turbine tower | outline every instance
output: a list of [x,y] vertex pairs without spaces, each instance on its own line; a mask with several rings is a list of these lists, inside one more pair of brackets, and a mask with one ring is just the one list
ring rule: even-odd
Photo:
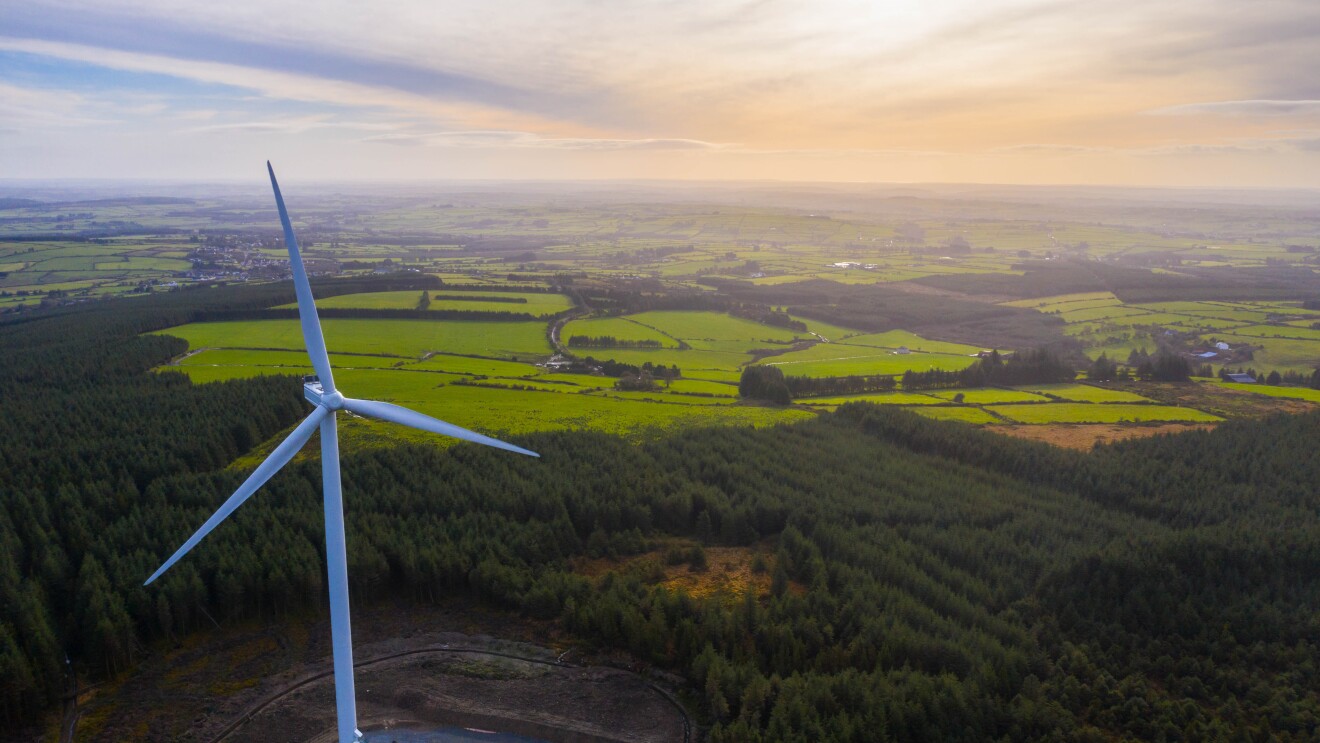
[[319,427],[321,435],[327,567],[339,743],[357,743],[363,734],[356,729],[356,718],[346,552],[336,421],[336,412],[341,410],[534,457],[536,453],[390,403],[348,398],[336,389],[309,282],[285,205],[273,169],[268,161],[268,169],[288,249],[304,342],[317,378],[304,384],[304,396],[315,408],[226,501],[143,585],[152,583],[198,543],[296,455]]

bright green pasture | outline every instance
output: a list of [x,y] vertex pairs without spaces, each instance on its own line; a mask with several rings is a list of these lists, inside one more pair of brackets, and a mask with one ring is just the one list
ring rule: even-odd
[[[494,292],[483,293],[479,291],[457,292],[431,290],[429,310],[451,310],[514,313],[525,313],[537,316],[549,316],[569,309],[573,305],[567,296],[558,294],[527,292]],[[317,307],[339,309],[417,309],[421,291],[391,291],[341,295],[317,300]],[[521,303],[511,302],[458,300],[451,297],[465,297],[474,298],[495,297],[526,300]],[[283,305],[279,308],[297,308],[295,303]]]
[[892,330],[881,333],[876,333],[853,336],[840,341],[840,344],[890,349],[906,346],[912,351],[958,355],[969,355],[978,353],[982,348],[961,344],[927,339],[905,330]]
[[[1233,332],[1237,335],[1264,338],[1283,338],[1312,341],[1320,341],[1320,330],[1315,330],[1308,327],[1253,325],[1235,328]],[[1320,353],[1320,344],[1316,344],[1316,349]]]
[[1213,382],[1218,386],[1229,389],[1237,390],[1275,397],[1303,400],[1309,402],[1320,403],[1320,390],[1297,387],[1285,387],[1260,384],[1245,384],[1222,382]]
[[698,340],[717,341],[757,341],[764,340],[787,341],[810,336],[787,329],[774,327],[716,312],[692,311],[651,311],[628,316],[630,320],[656,329],[672,337],[688,341]]
[[767,358],[762,364],[779,368],[785,375],[819,377],[876,374],[889,374],[900,375],[907,370],[922,371],[933,369],[959,370],[974,364],[976,359],[969,356],[931,353],[900,354],[877,348],[832,343],[819,344],[803,350]]
[[517,378],[505,377],[491,377],[471,382],[476,385],[512,389],[529,389],[538,391],[571,394],[588,391],[583,388],[572,384],[548,382],[541,377],[521,377]]
[[1050,398],[1020,390],[993,388],[980,388],[974,389],[933,391],[927,394],[947,400],[952,400],[957,394],[962,394],[964,403],[972,405],[1004,403],[1049,402]]
[[639,401],[648,401],[676,405],[709,406],[730,406],[733,402],[728,398],[722,398],[691,395],[683,395],[663,390],[649,391],[624,391],[609,389],[596,392],[586,392],[582,394],[602,395],[607,397]]
[[[503,358],[532,358],[549,355],[552,351],[545,336],[545,326],[539,322],[496,322],[432,320],[381,320],[328,318],[322,321],[327,348],[332,352],[379,354],[416,358],[433,351]],[[243,348],[300,350],[304,348],[299,321],[291,319],[194,323],[159,332],[188,340],[191,348]]]
[[[739,353],[699,350],[693,349],[686,350],[666,349],[582,349],[578,355],[585,357],[589,356],[602,360],[610,360],[640,366],[646,363],[669,365],[678,364],[684,376],[699,378],[719,379],[732,377],[733,382],[737,380],[740,374],[739,370],[742,364],[750,360],[747,355]],[[718,377],[702,373],[711,370],[726,373]]]
[[[512,390],[447,383],[453,378],[442,374],[393,370],[344,370],[336,371],[336,382],[355,396],[397,403],[467,428],[497,435],[545,430],[588,429],[635,436],[650,429],[671,430],[677,427],[720,424],[761,426],[809,418],[814,414],[804,410],[722,404],[712,400],[672,394],[657,396],[662,402],[605,395]],[[275,370],[258,367],[194,367],[174,367],[198,383],[252,376]],[[408,437],[403,429],[386,423],[371,423],[390,437]],[[438,445],[448,445],[452,441],[439,437],[427,437]]]
[[801,405],[837,405],[857,401],[888,405],[929,405],[946,404],[948,401],[925,394],[898,392],[889,392],[885,393],[876,393],[810,398],[803,398],[797,401]]
[[518,377],[544,373],[541,368],[525,363],[443,354],[435,354],[424,360],[407,363],[405,369],[439,371],[468,375]]
[[731,396],[736,397],[738,393],[738,385],[697,379],[679,379],[671,382],[667,388],[675,392],[698,394],[711,394],[719,396]]
[[95,262],[94,269],[104,271],[147,270],[168,271],[173,272],[189,270],[192,265],[188,260],[139,256],[130,256],[117,260],[101,261]]
[[536,378],[542,381],[562,385],[562,389],[577,391],[585,389],[608,389],[613,387],[617,379],[610,377],[584,374],[550,373]]
[[1086,355],[1093,360],[1105,354],[1109,359],[1118,363],[1125,363],[1132,351],[1144,349],[1149,352],[1154,346],[1154,342],[1148,337],[1136,338],[1116,343],[1090,346],[1084,349]]
[[[190,366],[243,366],[282,367],[290,374],[312,374],[312,368],[307,355],[300,351],[276,351],[221,349],[207,349],[180,359],[177,365]],[[395,366],[406,360],[390,357],[344,354],[331,354],[330,358],[333,368],[389,368]]]
[[1084,384],[1052,384],[1048,385],[1028,385],[1022,389],[1067,401],[1087,403],[1138,403],[1151,401],[1139,395],[1125,391],[1108,389]]
[[[560,333],[561,340],[566,343],[574,335],[598,337],[611,336],[622,341],[656,341],[667,347],[677,347],[677,341],[652,327],[623,317],[604,317],[570,321],[564,326]],[[583,349],[575,349],[579,354],[588,355],[598,352],[606,353],[607,349]]]
[[1002,423],[1003,421],[979,407],[951,406],[916,406],[912,411],[923,416],[940,420],[953,420],[976,424],[987,424]]
[[[183,373],[197,384],[265,376],[301,376],[304,371],[292,368],[275,366],[220,366],[200,365],[158,366],[154,371],[164,373]],[[336,381],[340,378],[336,373]]]
[[1219,417],[1197,410],[1183,407],[1159,405],[1124,404],[1052,403],[1048,404],[1010,404],[989,406],[985,408],[1015,422],[1031,424],[1058,423],[1107,423],[1168,421],[1173,422],[1206,422],[1223,420]]
[[853,336],[862,335],[865,331],[857,330],[843,327],[805,318],[797,317],[796,319],[806,323],[810,332],[818,335],[831,342],[841,340]]
[[1103,302],[1107,304],[1116,304],[1120,302],[1115,295],[1109,292],[1088,292],[1027,299],[1005,302],[1001,304],[1008,306],[1046,311],[1050,309],[1063,309],[1063,306],[1071,306],[1075,303],[1092,303]]
[[1210,302],[1196,302],[1182,301],[1144,304],[1140,306],[1159,312],[1178,314],[1228,322],[1255,323],[1263,322],[1273,313],[1246,305],[1234,305]]
[[1145,310],[1122,306],[1103,306],[1086,309],[1060,311],[1059,315],[1065,322],[1070,323],[1103,321],[1116,321],[1121,319],[1127,321],[1134,321],[1136,317],[1148,314]]

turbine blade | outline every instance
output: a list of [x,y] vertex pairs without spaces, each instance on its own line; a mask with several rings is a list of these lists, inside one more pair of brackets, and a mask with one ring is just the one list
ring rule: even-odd
[[268,169],[283,229],[290,260],[301,325],[307,351],[313,367],[321,382],[323,390],[328,393],[335,391],[332,373],[312,293],[296,239],[272,166],[268,160]]
[[148,585],[154,581],[190,550],[244,502],[290,460],[308,440],[329,412],[326,408],[318,406],[271,454],[200,528],[143,584]]
[[510,444],[390,403],[348,398],[344,398],[343,404],[345,409],[355,413],[419,429],[538,458],[537,453]]

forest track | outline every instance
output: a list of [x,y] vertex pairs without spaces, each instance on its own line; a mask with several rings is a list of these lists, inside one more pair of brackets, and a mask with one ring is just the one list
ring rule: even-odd
[[[358,669],[401,658],[434,653],[481,655],[509,659],[553,667],[585,668],[583,665],[559,660],[550,660],[473,647],[443,644],[439,645],[394,652],[355,662],[353,668]],[[333,676],[333,669],[305,675],[276,692],[256,702],[211,739],[210,743],[221,743],[261,712],[293,692],[310,684]],[[646,685],[665,699],[680,713],[683,723],[683,743],[692,743],[694,724],[690,714],[674,695],[654,682],[646,680]]]

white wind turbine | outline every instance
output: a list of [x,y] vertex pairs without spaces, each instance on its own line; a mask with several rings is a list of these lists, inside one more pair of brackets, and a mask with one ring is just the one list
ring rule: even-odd
[[331,617],[333,665],[337,711],[338,743],[357,743],[363,735],[356,729],[356,717],[345,537],[335,412],[343,410],[534,457],[536,453],[389,403],[348,398],[336,389],[314,301],[299,250],[273,169],[267,163],[289,254],[303,336],[317,380],[304,384],[304,396],[316,409],[264,460],[232,496],[145,582],[151,584],[199,542],[295,456],[319,426],[321,434],[328,586]]

